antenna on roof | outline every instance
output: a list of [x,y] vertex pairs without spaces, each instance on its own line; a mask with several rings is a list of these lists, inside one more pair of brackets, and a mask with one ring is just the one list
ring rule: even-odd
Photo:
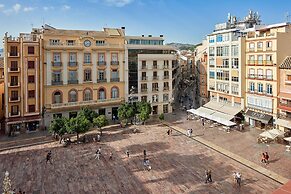
[[286,23],[289,23],[290,21],[290,15],[288,11],[287,13],[286,11],[285,16]]

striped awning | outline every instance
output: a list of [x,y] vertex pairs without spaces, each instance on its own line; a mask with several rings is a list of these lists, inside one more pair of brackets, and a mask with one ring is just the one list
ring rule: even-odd
[[291,69],[291,56],[287,56],[283,61],[282,64],[280,64],[279,68],[282,69]]

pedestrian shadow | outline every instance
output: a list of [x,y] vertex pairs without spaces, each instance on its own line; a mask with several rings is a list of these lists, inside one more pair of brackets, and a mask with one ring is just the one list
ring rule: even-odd
[[277,159],[269,160],[268,163],[274,163],[280,160],[280,158],[275,158]]
[[259,180],[255,179],[247,178],[246,179],[242,179],[241,184],[241,186],[244,186],[249,184],[253,184],[257,182]]

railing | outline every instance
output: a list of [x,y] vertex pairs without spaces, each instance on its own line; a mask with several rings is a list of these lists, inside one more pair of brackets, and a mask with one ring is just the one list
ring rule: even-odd
[[68,84],[78,84],[78,80],[68,80]]
[[159,88],[152,88],[152,91],[155,92],[159,91]]
[[20,111],[16,112],[11,112],[9,113],[9,117],[16,117],[20,116]]
[[10,67],[9,69],[8,67],[8,72],[19,72],[20,70],[20,68],[18,67]]
[[110,81],[113,82],[119,82],[120,80],[120,78],[111,78]]
[[147,69],[147,66],[146,65],[142,65],[141,69]]
[[215,67],[220,68],[229,68],[229,65],[225,65],[219,66],[218,65]]
[[169,69],[169,65],[165,65],[164,64],[163,69]]
[[272,108],[264,107],[256,105],[251,104],[247,104],[247,107],[253,109],[259,110],[272,113],[273,111],[273,109]]
[[76,67],[78,64],[78,62],[68,62],[68,66],[71,67]]
[[119,65],[119,61],[111,61],[111,65]]
[[84,79],[84,82],[92,82],[92,79]]
[[84,61],[84,65],[91,65],[92,63],[92,61]]
[[157,69],[159,67],[157,65],[153,65],[153,69]]
[[82,106],[91,105],[93,104],[109,102],[115,102],[124,100],[124,98],[112,98],[108,99],[102,99],[86,101],[76,102],[59,103],[53,104],[47,104],[46,107],[51,108],[60,108],[65,107]]
[[285,80],[285,84],[290,85],[291,85],[291,80]]
[[53,81],[52,79],[52,85],[63,85],[63,81]]
[[103,79],[97,79],[97,82],[100,83],[107,82],[107,79],[105,78]]
[[251,93],[257,94],[260,95],[273,96],[273,93],[271,93],[265,90],[260,91],[256,89],[250,90],[252,89],[248,88],[248,92]]
[[141,92],[147,92],[147,88],[141,88]]
[[106,66],[106,61],[97,61],[97,65],[100,66]]
[[8,56],[11,57],[19,57],[19,52],[8,52]]
[[164,86],[163,91],[169,91],[169,87],[165,87]]
[[264,75],[252,74],[248,74],[248,79],[252,79],[265,80],[273,80],[273,75]]
[[20,96],[15,96],[17,97],[9,97],[9,102],[15,102],[20,101]]
[[23,39],[23,41],[36,42],[38,41],[37,35],[27,34],[21,34],[21,36]]
[[169,75],[164,75],[164,79],[169,79]]
[[269,60],[248,60],[247,64],[250,66],[272,66],[273,65],[273,61]]
[[52,61],[52,66],[57,67],[61,67],[62,66],[62,62],[58,62]]
[[18,82],[12,82],[7,84],[11,87],[19,87],[20,85],[20,83]]
[[158,80],[159,78],[159,76],[153,76],[153,80]]
[[140,79],[143,81],[145,81],[149,79],[147,78],[149,77],[145,76]]

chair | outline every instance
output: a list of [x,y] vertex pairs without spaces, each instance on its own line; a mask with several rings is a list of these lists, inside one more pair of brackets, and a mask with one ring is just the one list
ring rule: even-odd
[[291,151],[290,148],[291,146],[290,145],[286,145],[286,152],[287,152]]

